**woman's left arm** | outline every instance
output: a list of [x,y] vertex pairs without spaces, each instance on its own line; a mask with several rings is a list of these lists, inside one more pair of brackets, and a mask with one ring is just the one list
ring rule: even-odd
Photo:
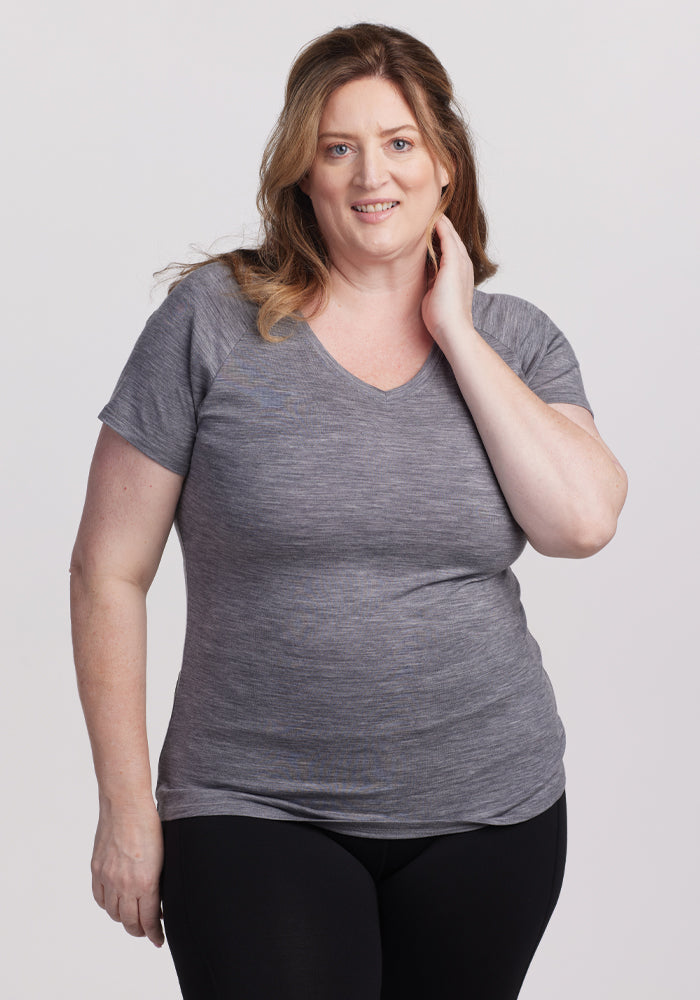
[[593,555],[612,539],[627,492],[627,478],[624,470],[600,436],[590,413],[581,406],[562,403],[548,404],[541,400],[479,335],[472,322],[473,268],[466,250],[450,221],[443,215],[435,227],[441,242],[440,270],[423,303],[423,321],[448,360],[478,430],[509,508],[534,548],[544,555],[577,558]]

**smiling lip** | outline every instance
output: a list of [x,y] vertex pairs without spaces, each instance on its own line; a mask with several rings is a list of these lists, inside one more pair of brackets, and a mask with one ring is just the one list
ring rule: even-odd
[[382,200],[384,201],[364,202],[357,202],[351,205],[352,210],[361,214],[365,214],[378,215],[388,211],[397,206],[400,202],[393,200]]

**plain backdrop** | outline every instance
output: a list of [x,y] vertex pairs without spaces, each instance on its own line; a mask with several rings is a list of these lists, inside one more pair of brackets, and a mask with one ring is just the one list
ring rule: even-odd
[[[124,933],[92,901],[89,864],[96,814],[96,785],[73,673],[68,614],[68,566],[102,407],[144,322],[166,293],[151,274],[173,260],[194,260],[199,248],[228,248],[258,233],[254,202],[261,151],[279,110],[287,70],[302,44],[336,25],[371,19],[404,28],[430,44],[449,70],[473,132],[498,275],[483,287],[526,297],[550,315],[575,345],[599,428],[630,474],[630,496],[615,540],[589,561],[552,560],[528,551],[516,567],[531,628],[540,643],[568,734],[569,861],[561,899],[521,994],[524,1000],[687,1000],[697,987],[698,814],[696,728],[698,709],[697,233],[698,229],[697,5],[688,0],[497,0],[491,3],[341,2],[252,3],[62,0],[3,4],[2,74],[3,484],[3,691],[0,722],[2,765],[2,878],[0,991],[5,998],[178,998],[170,955]],[[182,648],[184,596],[179,548],[172,537],[150,598],[149,718],[154,766],[167,722]]]

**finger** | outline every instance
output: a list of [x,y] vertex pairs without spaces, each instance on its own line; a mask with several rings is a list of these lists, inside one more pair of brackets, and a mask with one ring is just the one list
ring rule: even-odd
[[138,937],[143,937],[145,933],[139,918],[139,914],[138,901],[133,897],[127,896],[119,898],[119,918],[125,929],[130,935]]
[[446,254],[451,258],[453,250],[465,259],[468,259],[468,254],[465,246],[450,219],[443,214],[438,220],[436,224],[436,230],[440,239],[441,249],[443,256]]
[[457,232],[453,224],[447,215],[443,214],[437,219],[437,225],[440,225],[443,230],[447,233],[452,235],[458,238]]
[[442,224],[443,231],[448,238],[451,237],[453,243],[463,251],[466,256],[468,256],[468,252],[464,243],[454,225],[447,215],[443,215],[439,218],[438,222]]
[[157,947],[161,947],[164,942],[164,935],[161,922],[162,913],[159,896],[156,892],[147,896],[142,896],[138,901],[138,907],[140,924],[149,940]]
[[109,888],[105,888],[105,908],[111,919],[117,922],[121,922],[119,911],[119,898],[115,892]]
[[100,879],[95,875],[93,875],[92,882],[92,890],[94,899],[101,908],[105,909],[105,896],[104,887]]

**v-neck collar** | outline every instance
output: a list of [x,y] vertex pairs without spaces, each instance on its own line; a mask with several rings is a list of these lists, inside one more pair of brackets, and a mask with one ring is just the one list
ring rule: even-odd
[[298,332],[304,336],[306,342],[320,359],[325,362],[326,366],[337,374],[340,379],[368,397],[389,399],[398,396],[405,395],[414,391],[428,379],[438,360],[440,352],[438,345],[435,341],[424,363],[415,375],[405,383],[389,389],[383,389],[363,380],[346,369],[328,350],[314,332],[306,320],[301,320]]

